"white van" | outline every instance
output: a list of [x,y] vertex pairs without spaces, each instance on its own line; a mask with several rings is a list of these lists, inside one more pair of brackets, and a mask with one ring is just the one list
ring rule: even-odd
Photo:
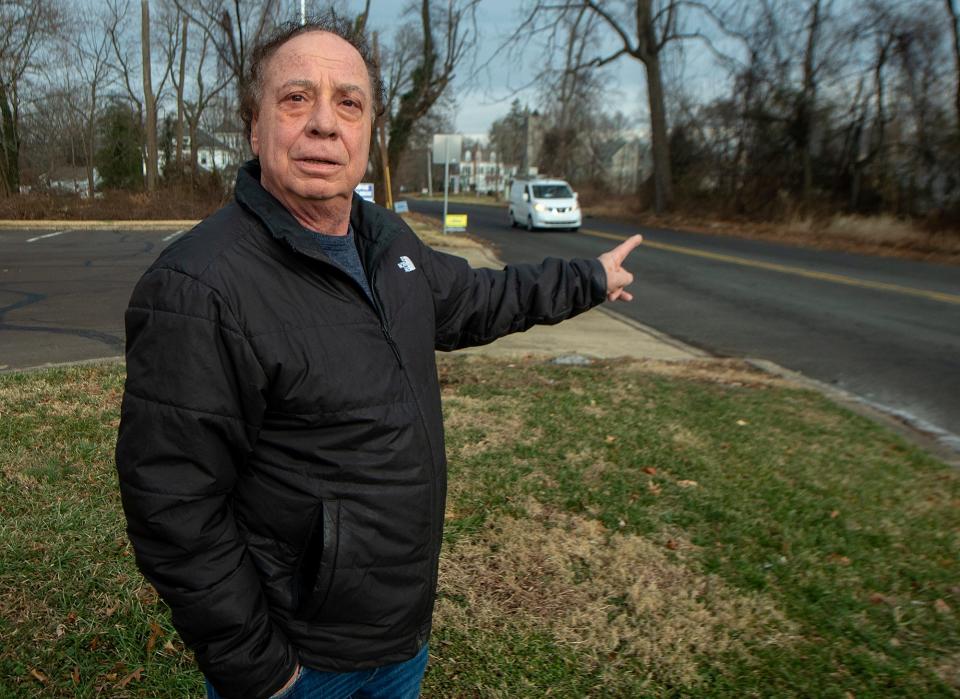
[[510,185],[509,206],[509,215],[511,226],[523,225],[530,231],[540,228],[562,228],[574,231],[578,230],[582,221],[577,195],[566,181],[558,179],[514,179]]

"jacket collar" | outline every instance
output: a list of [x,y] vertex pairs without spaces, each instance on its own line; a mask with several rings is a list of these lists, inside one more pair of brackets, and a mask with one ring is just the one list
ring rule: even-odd
[[[238,203],[261,222],[274,239],[301,253],[314,248],[306,243],[312,234],[301,226],[291,213],[271,194],[262,187],[260,180],[261,169],[258,159],[252,159],[241,166],[238,172],[235,189],[235,196]],[[396,224],[385,210],[364,200],[354,192],[351,208],[350,222],[355,234],[359,252],[369,275],[375,261],[399,232]]]

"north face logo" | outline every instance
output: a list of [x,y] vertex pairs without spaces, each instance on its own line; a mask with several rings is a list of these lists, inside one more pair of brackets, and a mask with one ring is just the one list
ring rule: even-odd
[[401,269],[406,272],[413,272],[416,268],[414,264],[410,258],[406,256],[401,256],[399,262],[397,266]]

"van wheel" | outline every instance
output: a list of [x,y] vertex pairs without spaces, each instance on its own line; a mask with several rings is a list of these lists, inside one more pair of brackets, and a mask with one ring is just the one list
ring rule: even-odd
[[533,223],[532,216],[528,215],[527,220],[526,226],[526,230],[531,232],[535,230]]
[[571,232],[575,233],[579,231],[579,227],[572,227],[568,230]]
[[515,218],[514,213],[511,209],[509,212],[509,216],[510,226],[513,228],[517,228],[518,224]]

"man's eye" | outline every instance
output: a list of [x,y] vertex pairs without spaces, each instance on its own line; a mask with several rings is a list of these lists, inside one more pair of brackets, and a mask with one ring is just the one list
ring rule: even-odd
[[345,106],[352,109],[360,109],[362,108],[360,103],[354,100],[350,99],[346,99],[341,103]]
[[305,101],[305,96],[298,93],[290,95],[287,99],[294,102],[301,102]]

